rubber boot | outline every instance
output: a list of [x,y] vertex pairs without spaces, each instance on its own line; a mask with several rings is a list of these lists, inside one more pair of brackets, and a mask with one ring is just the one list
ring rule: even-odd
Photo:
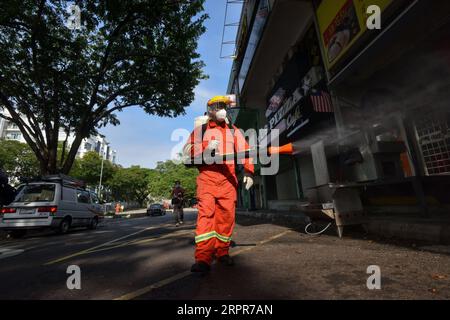
[[193,264],[191,268],[191,272],[197,273],[201,273],[204,274],[209,272],[210,271],[210,267],[207,263],[200,261],[199,261],[194,264]]

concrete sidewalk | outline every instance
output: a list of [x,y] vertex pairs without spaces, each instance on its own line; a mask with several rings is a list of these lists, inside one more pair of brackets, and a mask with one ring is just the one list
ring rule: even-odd
[[[259,219],[238,215],[233,236],[236,246],[232,248],[230,253],[234,256],[236,266],[228,267],[214,263],[209,274],[202,277],[188,272],[192,261],[193,250],[178,252],[174,261],[167,261],[171,268],[175,265],[179,265],[180,269],[154,283],[142,283],[137,299],[157,299],[240,300],[293,299],[298,300],[315,299],[430,299],[441,300],[450,298],[450,277],[449,272],[450,258],[449,254],[438,254],[416,247],[367,239],[363,237],[350,236],[339,239],[332,231],[320,237],[311,237],[285,226]],[[381,288],[377,290],[369,290],[367,286],[368,274],[368,266],[379,266],[381,274]],[[157,269],[152,256],[152,263],[148,269]],[[168,252],[174,250],[172,243]]]
[[[450,244],[450,215],[434,215],[428,218],[420,217],[413,215],[383,215],[367,214],[367,222],[365,226],[367,233],[387,239],[394,239],[423,242],[433,244]],[[266,210],[252,211],[237,210],[237,215],[252,217],[262,219],[274,223],[284,225],[291,225],[303,229],[309,221],[307,216],[300,211],[270,211]],[[337,234],[334,227],[330,227],[328,234]],[[344,238],[347,233],[344,227]]]
[[300,211],[285,211],[267,210],[263,210],[249,211],[237,209],[236,212],[237,215],[244,216],[261,219],[278,224],[287,225],[302,226],[306,226],[308,222],[308,218],[305,214]]
[[369,216],[367,227],[368,233],[378,235],[384,238],[393,238],[405,240],[410,240],[424,242],[428,242],[434,244],[450,244],[450,218],[443,216],[433,216],[429,218],[425,218],[414,216]]

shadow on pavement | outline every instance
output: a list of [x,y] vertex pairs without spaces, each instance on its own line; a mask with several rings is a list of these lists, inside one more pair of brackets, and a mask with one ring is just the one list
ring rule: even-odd
[[[326,231],[319,235],[308,235],[305,231],[306,224],[304,223],[293,222],[277,220],[267,220],[263,218],[259,218],[240,215],[236,215],[236,223],[243,226],[270,225],[275,225],[285,227],[305,236],[315,239],[326,236],[340,241],[351,240],[360,240],[378,243],[378,244],[389,245],[402,248],[406,248],[414,250],[424,251],[421,247],[436,245],[436,243],[428,241],[410,240],[399,239],[394,237],[389,238],[367,233],[362,225],[346,226],[344,228],[344,235],[342,239],[339,239],[335,225],[331,225]],[[326,226],[328,222],[322,221],[317,221],[317,230],[320,230]]]

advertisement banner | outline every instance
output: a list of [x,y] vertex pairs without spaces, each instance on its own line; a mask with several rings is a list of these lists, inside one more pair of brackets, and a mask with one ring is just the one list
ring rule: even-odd
[[367,8],[371,5],[375,5],[379,6],[382,13],[394,0],[323,0],[318,8],[316,13],[318,22],[323,46],[325,54],[325,64],[328,70],[332,68],[342,57],[358,40],[362,35],[368,31],[366,22],[368,17]]

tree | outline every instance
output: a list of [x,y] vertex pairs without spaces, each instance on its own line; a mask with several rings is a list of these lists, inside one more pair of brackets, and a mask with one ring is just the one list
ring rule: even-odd
[[[119,125],[116,112],[134,106],[142,107],[148,114],[173,117],[183,114],[194,98],[193,90],[204,76],[202,69],[204,65],[196,51],[198,38],[205,30],[203,24],[207,16],[202,13],[204,0],[97,0],[75,1],[81,11],[81,29],[73,30],[66,27],[68,1],[30,0],[11,0],[0,9],[0,108],[9,112],[0,116],[16,124],[39,161],[42,174],[70,171],[82,139],[96,133],[97,129],[108,124]],[[58,135],[61,129],[76,135],[69,149],[64,146],[59,165],[57,155]]]
[[[90,151],[85,154],[82,158],[76,160],[70,172],[70,175],[76,178],[83,180],[87,184],[91,186],[97,186],[99,183],[101,170],[101,166],[102,160],[99,154],[94,151]],[[115,169],[114,165],[110,161],[107,160],[103,161],[103,165],[102,184],[108,186],[108,182],[112,177],[114,173]]]
[[15,179],[35,177],[39,171],[39,164],[33,152],[27,144],[16,141],[10,140],[0,140],[0,168],[3,168],[10,178],[15,178]]
[[133,166],[129,168],[119,168],[114,173],[109,183],[114,199],[119,201],[124,200],[129,202],[136,201],[143,207],[149,194],[148,181],[151,170],[137,166]]
[[156,167],[151,173],[149,177],[149,191],[152,197],[161,198],[169,198],[175,181],[179,180],[186,191],[185,196],[188,199],[196,196],[196,179],[198,175],[198,170],[194,168],[187,168],[182,164],[177,164],[169,160],[164,162],[159,162]]

